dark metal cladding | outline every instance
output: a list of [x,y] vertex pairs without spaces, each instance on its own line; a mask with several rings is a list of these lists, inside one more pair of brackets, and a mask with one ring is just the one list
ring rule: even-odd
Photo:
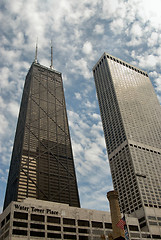
[[78,191],[73,158],[66,108],[61,73],[51,69],[47,68],[36,63],[33,63],[26,77],[18,121],[14,144],[10,168],[4,204],[4,210],[12,200],[20,201],[29,197],[44,200],[68,204],[71,206],[80,207]]

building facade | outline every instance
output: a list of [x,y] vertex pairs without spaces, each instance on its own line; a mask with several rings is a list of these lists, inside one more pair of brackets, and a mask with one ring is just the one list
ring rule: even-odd
[[27,75],[24,88],[21,104],[14,144],[11,161],[7,186],[4,204],[4,210],[11,201],[21,201],[24,199],[29,197],[49,201],[69,204],[71,206],[80,207],[75,170],[68,124],[61,72],[42,66],[35,61],[31,66]]
[[[39,200],[35,200],[31,197],[20,202],[12,202],[5,210],[0,216],[0,223],[1,227],[0,234],[0,240],[19,240],[52,239],[58,239],[65,240],[63,239],[88,240],[109,240],[108,236],[112,233],[112,229],[111,216],[110,212],[93,210],[87,209],[82,208],[72,207],[67,204],[57,203]],[[130,217],[126,216],[126,221],[130,240],[145,240],[150,238],[150,232],[141,231],[139,222],[136,217]],[[161,239],[159,235],[153,234],[153,239]],[[157,214],[150,216],[157,219],[159,212],[156,212]],[[158,222],[161,223],[161,218]],[[150,221],[156,222],[152,220]]]
[[[145,220],[142,228],[149,230],[150,226],[148,216],[152,210],[161,210],[161,108],[147,73],[121,60],[106,53],[105,52],[94,67],[93,71],[98,99],[101,115],[104,132],[109,159],[113,182],[114,188],[119,194],[119,201],[122,213],[132,214],[138,216],[141,220],[142,216]],[[156,224],[159,228],[159,223]]]

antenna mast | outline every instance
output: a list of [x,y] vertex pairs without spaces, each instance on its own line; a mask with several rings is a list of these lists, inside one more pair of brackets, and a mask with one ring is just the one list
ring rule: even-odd
[[37,63],[38,63],[37,57],[38,53],[38,39],[37,37],[36,48],[35,53],[35,57],[34,62]]
[[52,39],[51,41],[51,64],[50,68],[53,69],[53,52]]

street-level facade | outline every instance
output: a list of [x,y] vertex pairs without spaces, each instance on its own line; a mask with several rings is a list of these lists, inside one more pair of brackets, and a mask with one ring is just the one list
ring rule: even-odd
[[[1,230],[0,235],[0,240],[16,240],[20,239],[22,240],[51,239],[64,239],[89,240],[108,239],[108,234],[112,233],[112,228],[111,217],[110,212],[93,210],[87,209],[82,208],[72,207],[66,204],[45,201],[29,198],[19,202],[12,202],[5,210],[0,217]],[[126,221],[128,228],[129,236],[131,240],[142,239],[149,239],[151,233],[141,231],[140,225],[140,221],[138,218],[126,215]],[[153,222],[157,221],[158,214],[153,212],[151,218],[155,218],[157,220],[149,220]],[[159,235],[153,234],[154,239],[161,239]],[[161,219],[158,221],[161,226]]]

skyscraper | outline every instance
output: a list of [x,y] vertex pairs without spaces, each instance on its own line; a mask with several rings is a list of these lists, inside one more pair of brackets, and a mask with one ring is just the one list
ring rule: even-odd
[[100,110],[111,170],[114,188],[119,194],[119,201],[122,212],[127,213],[135,213],[141,209],[157,209],[161,208],[161,108],[147,73],[121,60],[106,53],[105,52],[94,67],[93,71]]
[[[106,211],[100,211],[80,208],[70,139],[66,111],[61,73],[53,70],[52,63],[50,69],[40,65],[35,59],[27,75],[24,89],[16,133],[8,181],[3,213],[0,216],[0,239],[7,240],[14,240],[20,238],[24,240],[33,239],[71,239],[88,240],[109,239],[112,233],[115,238],[120,239],[115,235],[121,231],[112,231],[112,226],[119,217],[118,204],[116,199],[117,194],[112,192],[108,194],[113,211],[118,213],[113,215],[113,222],[111,222],[111,214]],[[145,218],[139,211],[138,216],[126,216],[127,228],[130,240],[143,239],[160,239],[161,233],[161,208],[156,211],[150,211],[149,220],[148,224],[152,224],[152,228],[147,228]],[[118,151],[113,150],[114,155],[125,154],[125,159],[131,168],[133,167],[131,158],[127,158],[126,151],[128,154],[128,139],[122,138],[120,147]],[[113,122],[116,118],[116,123],[124,124],[116,116],[117,111],[112,114]],[[121,169],[119,177],[123,180],[123,169]],[[104,59],[105,54],[103,58],[105,69],[108,61]],[[109,99],[112,99],[113,103],[117,100],[110,95]],[[103,96],[109,95],[102,89]],[[140,177],[147,178],[144,174],[140,173]],[[121,164],[121,168],[124,168],[124,164]],[[118,165],[114,170],[118,171]],[[122,180],[122,185],[126,184]],[[103,74],[108,72],[105,70]]]
[[49,68],[43,66],[37,63],[37,57],[36,57],[27,74],[22,98],[16,133],[14,143],[10,168],[4,204],[4,209],[8,206],[11,201],[21,201],[24,199],[29,197],[44,200],[62,203],[66,203],[72,206],[80,207],[73,157],[65,102],[62,79],[61,73],[53,69],[51,60],[51,67]]

